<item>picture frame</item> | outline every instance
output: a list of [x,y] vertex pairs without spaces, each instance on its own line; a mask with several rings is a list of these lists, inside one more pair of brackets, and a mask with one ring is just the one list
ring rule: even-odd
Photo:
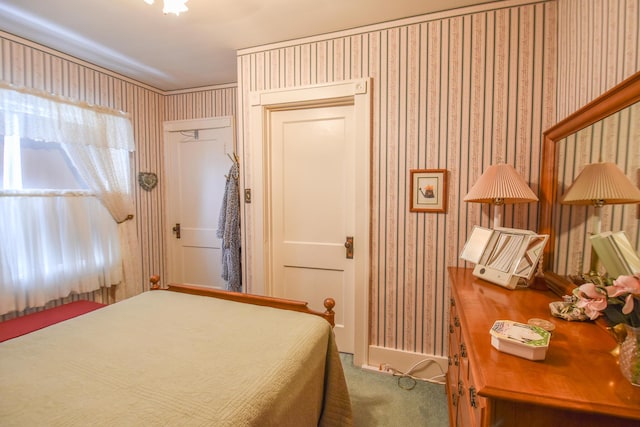
[[412,169],[410,172],[410,212],[417,212],[445,213],[447,209],[447,179],[448,171],[445,169]]

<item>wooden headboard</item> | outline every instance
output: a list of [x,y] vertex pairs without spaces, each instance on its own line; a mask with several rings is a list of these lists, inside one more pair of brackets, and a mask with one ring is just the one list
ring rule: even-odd
[[[307,302],[280,298],[241,293],[215,289],[200,286],[184,284],[168,284],[166,290],[196,295],[212,297],[233,301],[294,311],[316,315],[325,319],[333,327],[335,327],[335,313],[333,309],[335,306],[335,300],[327,297],[324,301],[325,312],[321,312],[310,309]],[[150,278],[151,285],[149,289],[154,290],[162,289],[159,284],[160,277],[155,275]]]

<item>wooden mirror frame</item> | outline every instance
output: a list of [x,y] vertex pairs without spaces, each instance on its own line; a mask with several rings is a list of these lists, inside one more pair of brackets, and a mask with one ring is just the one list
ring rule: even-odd
[[551,263],[555,246],[555,230],[552,223],[554,203],[557,197],[558,185],[557,175],[558,169],[556,144],[568,136],[633,104],[640,101],[640,71],[633,75],[553,126],[543,133],[543,142],[540,193],[539,197],[540,201],[539,234],[549,234],[549,239],[543,254],[543,263],[544,277],[547,287],[560,296],[570,294],[575,285],[566,278],[553,272]]

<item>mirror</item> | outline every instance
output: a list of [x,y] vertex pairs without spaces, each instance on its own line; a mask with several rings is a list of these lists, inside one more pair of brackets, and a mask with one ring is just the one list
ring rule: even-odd
[[[589,252],[589,245],[585,241],[591,226],[587,220],[592,214],[592,208],[582,207],[583,211],[574,211],[567,214],[569,207],[565,206],[561,208],[557,201],[584,165],[602,160],[614,161],[606,158],[608,153],[614,153],[618,158],[629,159],[630,153],[618,153],[618,146],[601,145],[594,154],[591,144],[595,140],[594,133],[602,134],[602,128],[616,140],[616,133],[621,131],[620,126],[611,125],[602,120],[607,119],[615,124],[618,119],[614,115],[619,112],[624,120],[629,124],[629,114],[637,114],[638,107],[627,108],[640,101],[640,71],[544,132],[542,168],[541,172],[539,234],[549,234],[549,241],[545,248],[543,258],[544,277],[548,287],[558,295],[569,294],[574,285],[566,278],[566,274],[575,274],[585,260],[585,252]],[[621,207],[613,206],[608,209],[619,209],[616,215],[631,215],[631,222],[636,221],[635,228],[637,230],[638,213],[636,204],[624,208],[624,214]],[[633,141],[630,145],[637,147],[638,135],[626,133]],[[573,242],[567,246],[567,233],[573,236]],[[637,163],[637,157],[630,160]],[[564,258],[562,262],[558,261],[559,257]]]

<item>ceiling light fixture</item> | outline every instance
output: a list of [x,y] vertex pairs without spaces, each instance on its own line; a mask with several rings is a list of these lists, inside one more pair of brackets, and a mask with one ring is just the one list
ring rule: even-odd
[[[187,0],[163,0],[164,5],[163,8],[163,13],[166,14],[172,13],[178,16],[182,12],[188,11],[186,4]],[[148,4],[152,5],[154,2],[154,0],[143,0]]]

